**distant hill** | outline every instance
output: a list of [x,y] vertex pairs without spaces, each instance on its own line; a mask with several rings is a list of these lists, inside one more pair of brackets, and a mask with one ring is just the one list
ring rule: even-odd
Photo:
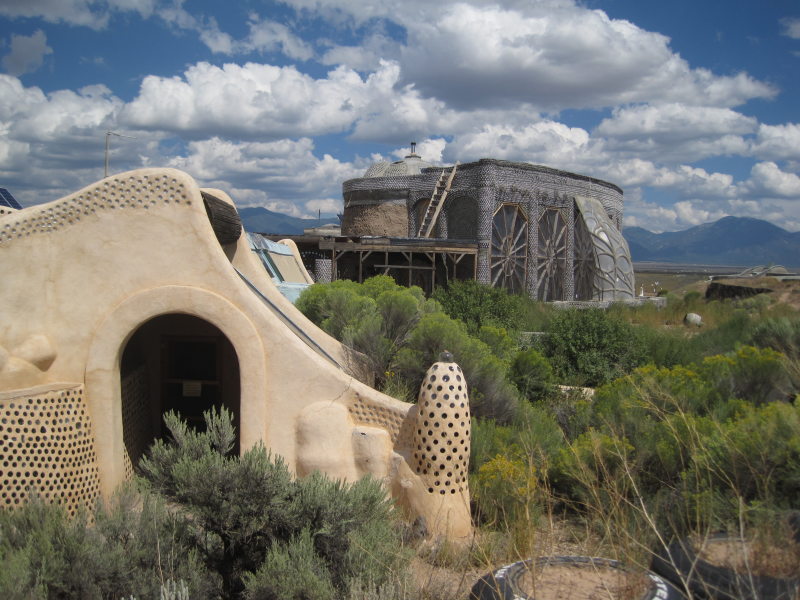
[[310,219],[293,217],[269,210],[263,207],[249,207],[238,210],[245,230],[249,232],[282,235],[299,235],[303,233],[304,229],[311,228],[330,223],[338,224],[338,217],[324,217],[320,220],[312,218]]
[[637,262],[645,261],[690,264],[734,265],[751,266],[765,264],[777,264],[793,267],[800,267],[800,232],[789,232],[766,221],[752,218],[728,216],[714,222],[704,224],[680,231],[657,234],[640,227],[625,227],[622,233],[628,242],[633,260]]

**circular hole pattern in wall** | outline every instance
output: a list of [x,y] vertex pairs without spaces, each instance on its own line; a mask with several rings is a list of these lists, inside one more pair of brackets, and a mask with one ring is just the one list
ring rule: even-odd
[[94,213],[125,208],[149,208],[159,204],[190,204],[190,198],[182,182],[168,174],[153,174],[151,175],[112,176],[77,194],[68,197],[59,202],[43,207],[32,207],[23,211],[16,211],[5,218],[0,226],[0,242],[37,234],[49,233],[73,224]]
[[64,505],[69,514],[74,515],[80,505],[92,507],[99,493],[99,480],[91,425],[84,401],[82,386],[31,396],[0,401],[0,507],[15,507],[24,504],[33,492],[47,501]]
[[394,445],[398,444],[398,441],[403,423],[406,417],[405,413],[401,409],[382,405],[372,402],[365,402],[362,398],[358,398],[352,403],[348,407],[351,417],[355,423],[364,425],[381,427],[387,430]]
[[467,490],[467,474],[470,449],[470,412],[466,384],[460,367],[453,363],[435,363],[427,372],[421,388],[418,400],[419,414],[413,440],[413,467],[426,483],[428,492],[432,494],[450,495]]

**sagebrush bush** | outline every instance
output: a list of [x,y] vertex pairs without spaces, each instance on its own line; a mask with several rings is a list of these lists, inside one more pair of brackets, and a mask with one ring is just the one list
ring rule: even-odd
[[800,318],[791,319],[786,317],[765,319],[754,326],[749,341],[756,346],[774,349],[793,359],[800,358]]
[[435,301],[427,300],[419,287],[408,288],[397,285],[390,276],[380,275],[366,280],[362,285],[346,279],[312,286],[303,291],[296,305],[306,316],[325,331],[348,346],[362,353],[374,374],[376,387],[382,389],[387,383],[395,356],[423,315],[440,309]]
[[245,597],[249,600],[334,600],[337,596],[328,571],[324,563],[320,562],[316,553],[312,534],[307,528],[284,544],[276,545],[269,549],[261,566],[256,573],[245,573]]
[[286,593],[302,595],[308,589],[334,589],[337,597],[344,596],[355,581],[378,585],[402,571],[399,532],[393,527],[393,509],[380,485],[367,477],[352,485],[330,480],[319,474],[294,480],[280,458],[274,458],[260,445],[237,456],[229,455],[235,438],[230,412],[205,412],[206,432],[190,430],[173,412],[164,417],[171,436],[170,442],[157,441],[141,464],[142,471],[154,489],[180,506],[195,527],[198,549],[207,569],[220,574],[226,598],[240,597],[248,586],[253,597],[269,597],[276,584],[265,581],[274,571],[265,562],[270,557],[283,560],[308,555],[307,538],[312,539],[316,570],[302,583],[290,588]]
[[490,417],[502,422],[511,421],[517,409],[518,392],[507,378],[508,365],[493,354],[485,343],[469,335],[464,325],[439,311],[423,315],[417,326],[412,330],[404,347],[398,351],[393,368],[398,375],[408,381],[411,388],[418,390],[425,373],[431,364],[439,360],[439,355],[446,350],[452,353],[454,359],[462,368],[468,385],[470,402],[473,414],[480,417]]
[[207,571],[196,550],[190,523],[182,516],[167,508],[162,499],[149,494],[140,495],[127,486],[118,493],[108,507],[98,506],[92,515],[95,524],[90,524],[85,513],[72,520],[60,506],[46,504],[36,499],[14,511],[0,511],[0,594],[1,598],[119,598],[133,596],[140,598],[159,598],[161,586],[171,581],[181,581],[195,598],[219,597],[221,591],[219,578]]

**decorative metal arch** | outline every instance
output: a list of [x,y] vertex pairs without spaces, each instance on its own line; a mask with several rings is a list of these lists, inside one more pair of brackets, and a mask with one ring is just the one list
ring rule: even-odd
[[504,288],[511,292],[524,292],[527,272],[528,238],[528,217],[518,204],[505,203],[493,214],[490,262],[492,286]]
[[574,269],[577,298],[583,300],[615,300],[628,299],[634,297],[634,277],[632,263],[628,246],[622,234],[614,224],[599,201],[590,198],[576,197],[577,216],[575,229],[576,247]]
[[567,269],[568,245],[567,219],[561,209],[555,208],[546,208],[538,220],[538,253],[537,270],[538,276],[537,299],[544,301],[564,300],[564,277]]
[[574,246],[575,250],[573,267],[574,277],[574,286],[575,300],[593,300],[595,293],[595,277],[597,269],[597,261],[596,250],[592,236],[583,218],[578,218],[575,222],[575,231]]

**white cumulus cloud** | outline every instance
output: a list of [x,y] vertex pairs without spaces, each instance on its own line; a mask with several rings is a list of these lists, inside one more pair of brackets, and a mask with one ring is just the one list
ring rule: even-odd
[[759,125],[756,138],[752,145],[752,154],[759,158],[777,160],[800,160],[800,124],[793,123],[778,125],[769,125],[763,124]]
[[168,165],[184,170],[197,179],[201,185],[236,191],[231,194],[235,201],[243,205],[256,204],[298,216],[312,216],[320,209],[330,212],[341,209],[341,181],[363,175],[363,169],[350,163],[342,162],[326,154],[320,159],[313,154],[314,144],[308,137],[295,140],[284,139],[268,142],[234,142],[214,137],[207,140],[190,142],[186,156],[173,158]]
[[770,198],[792,198],[800,201],[800,175],[783,171],[775,162],[762,162],[752,166],[750,179],[743,185],[752,195]]
[[315,79],[300,72],[295,68],[252,63],[241,65],[230,63],[220,67],[205,63],[192,65],[181,77],[168,78],[149,76],[144,79],[138,96],[126,106],[121,116],[121,121],[134,127],[184,133],[192,138],[212,135],[277,138],[327,134],[347,130],[359,116],[372,96],[389,94],[392,81],[385,82],[379,72],[363,80],[356,72],[343,68],[333,69],[324,79]]

